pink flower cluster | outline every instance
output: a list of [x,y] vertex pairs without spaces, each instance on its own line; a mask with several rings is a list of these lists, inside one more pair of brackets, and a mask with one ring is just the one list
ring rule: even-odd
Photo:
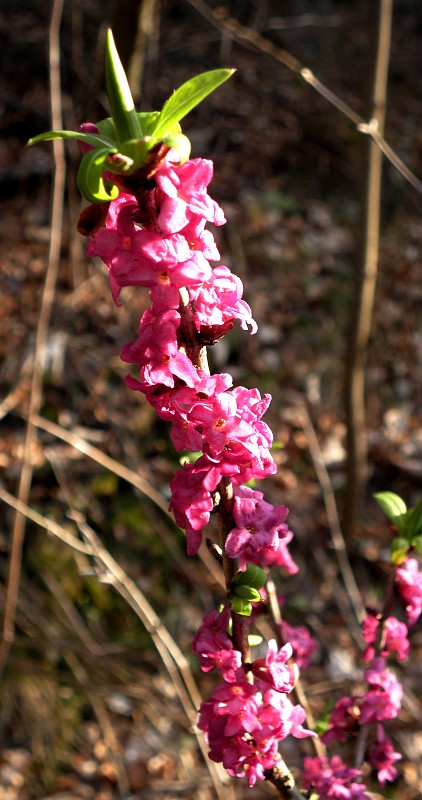
[[[382,785],[388,780],[394,780],[398,772],[392,764],[402,757],[394,751],[391,741],[384,732],[383,723],[388,720],[396,718],[400,711],[403,694],[403,688],[393,672],[387,669],[384,654],[375,658],[363,675],[368,688],[363,695],[345,696],[336,702],[331,712],[327,730],[321,738],[327,744],[333,741],[345,741],[348,736],[357,734],[361,725],[376,725],[376,740],[367,750],[366,756],[368,763],[378,772],[378,780]],[[393,618],[387,618],[395,621],[388,624],[382,653],[398,652],[398,658],[405,657],[407,639],[403,635],[401,624]],[[374,643],[379,620],[369,614],[363,623],[363,631],[365,640]],[[375,652],[375,648],[371,646],[364,653]]]
[[[205,229],[207,221],[219,226],[225,222],[222,210],[206,191],[212,176],[212,162],[198,158],[177,166],[171,162],[172,151],[145,182],[121,181],[119,197],[110,203],[105,226],[92,236],[87,248],[88,255],[101,258],[108,268],[112,295],[118,305],[122,288],[129,286],[146,286],[152,304],[141,317],[137,339],[123,348],[122,360],[138,367],[139,376],[127,376],[128,386],[143,393],[161,418],[170,424],[172,441],[176,450],[199,454],[194,462],[186,461],[171,481],[170,507],[178,525],[186,531],[188,555],[195,555],[201,544],[203,531],[220,499],[221,486],[229,481],[234,489],[231,509],[232,529],[226,533],[225,549],[228,557],[239,559],[240,569],[245,570],[249,562],[262,566],[278,563],[291,573],[298,571],[286,548],[293,535],[286,523],[288,509],[283,505],[273,506],[264,499],[263,493],[243,484],[273,474],[277,469],[271,454],[272,432],[262,419],[271,401],[270,395],[261,396],[257,389],[233,386],[230,374],[210,374],[200,349],[220,339],[238,320],[243,330],[257,331],[249,306],[242,298],[242,282],[224,265],[212,267],[209,262],[220,258],[212,233]],[[205,731],[212,759],[222,762],[231,775],[247,775],[250,786],[279,760],[278,743],[289,734],[299,737],[315,735],[302,726],[306,715],[301,706],[293,706],[288,697],[296,680],[297,668],[290,663],[293,648],[289,643],[278,649],[275,640],[269,641],[267,654],[246,667],[228,632],[230,607],[207,614],[192,644],[204,672],[217,669],[223,680],[200,710],[199,727]],[[311,651],[302,638],[303,659]]]
[[[247,672],[241,664],[241,653],[233,649],[232,641],[227,632],[231,609],[227,607],[219,612],[213,611],[206,616],[194,640],[193,649],[199,654],[201,667],[206,672],[217,667],[224,681],[215,689],[210,698],[201,705],[198,727],[203,730],[210,747],[210,758],[223,764],[229,774],[239,777],[246,776],[250,785],[265,777],[265,770],[274,767],[280,759],[278,752],[278,744],[290,734],[299,738],[316,735],[303,727],[305,712],[301,706],[294,706],[287,696],[293,688],[297,675],[297,668],[290,663],[292,648],[289,643],[278,649],[275,640],[269,640],[266,657],[253,660]],[[249,680],[253,676],[253,683]]]
[[320,800],[369,800],[369,795],[365,794],[366,787],[355,779],[360,780],[362,776],[360,770],[347,767],[339,756],[335,755],[330,759],[324,757],[304,758],[304,787],[317,794]]
[[[410,644],[407,637],[407,626],[394,617],[390,616],[384,620],[382,624],[381,655],[386,656],[396,652],[398,660],[403,660],[407,658],[409,652]],[[365,641],[368,645],[364,653],[364,660],[367,662],[373,661],[375,655],[376,649],[375,645],[379,634],[381,622],[380,618],[369,613],[362,623],[362,634]]]
[[[400,711],[403,694],[403,688],[393,672],[387,668],[386,658],[394,654],[399,661],[408,657],[410,647],[407,625],[393,616],[383,617],[382,614],[368,613],[362,623],[362,636],[367,645],[363,655],[365,662],[372,662],[365,672],[364,677],[367,687],[363,695],[346,696],[339,699],[331,711],[328,727],[322,738],[325,743],[336,741],[345,741],[348,736],[356,735],[361,725],[374,725],[376,730],[375,740],[367,747],[366,758],[368,762],[377,773],[379,784],[394,780],[397,775],[394,763],[401,759],[401,755],[395,752],[391,741],[386,734],[383,726],[386,721],[396,718]],[[402,565],[395,570],[395,583],[399,596],[406,604],[406,610],[409,626],[415,624],[422,610],[422,573],[415,558],[407,558]]]
[[179,526],[186,531],[188,555],[195,555],[200,547],[203,531],[215,506],[215,496],[222,478],[229,478],[235,488],[234,511],[235,525],[227,540],[227,552],[231,557],[240,556],[243,569],[249,560],[260,564],[279,563],[292,573],[296,568],[285,547],[292,536],[285,522],[288,511],[285,506],[272,506],[264,500],[263,493],[241,486],[253,479],[263,479],[277,470],[271,454],[272,433],[262,418],[271,400],[269,395],[261,396],[258,390],[232,386],[232,377],[227,374],[210,375],[204,365],[192,359],[184,319],[190,313],[198,347],[217,341],[238,320],[243,329],[257,330],[249,307],[242,297],[242,282],[224,265],[211,268],[210,260],[219,260],[219,254],[212,233],[204,228],[208,221],[221,226],[225,221],[223,211],[207,192],[213,170],[211,161],[196,158],[177,167],[172,162],[171,150],[142,191],[148,211],[140,213],[138,197],[123,190],[110,204],[105,225],[88,241],[87,254],[102,258],[108,268],[112,294],[117,304],[124,286],[146,286],[152,303],[141,317],[137,339],[123,348],[121,359],[139,368],[139,378],[129,375],[126,381],[130,387],[144,393],[160,417],[170,423],[172,440],[176,450],[202,454],[195,463],[185,463],[171,481],[171,509]]

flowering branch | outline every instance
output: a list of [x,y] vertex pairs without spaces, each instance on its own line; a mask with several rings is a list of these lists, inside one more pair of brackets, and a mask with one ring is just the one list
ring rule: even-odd
[[[178,525],[186,532],[187,555],[196,556],[212,514],[218,517],[218,531],[212,546],[222,560],[226,595],[224,604],[207,612],[192,644],[203,672],[217,671],[221,680],[199,710],[198,727],[204,732],[211,760],[222,764],[231,776],[246,778],[250,786],[263,779],[272,782],[283,798],[303,798],[278,748],[289,734],[299,739],[317,736],[304,726],[306,710],[291,700],[300,669],[307,667],[316,646],[306,628],[292,628],[271,609],[283,646],[274,637],[255,658],[253,648],[258,642],[250,631],[255,613],[268,605],[265,583],[270,566],[281,566],[290,574],[298,571],[286,547],[294,536],[286,523],[288,508],[267,502],[254,483],[275,473],[271,431],[262,418],[270,404],[271,396],[234,384],[229,373],[211,374],[206,351],[238,322],[253,335],[258,328],[244,299],[242,282],[226,265],[210,266],[221,257],[206,223],[225,224],[224,212],[207,193],[214,169],[211,160],[189,159],[190,143],[178,123],[192,108],[232,75],[232,70],[217,70],[195,77],[177,90],[159,112],[137,113],[110,31],[107,38],[106,73],[112,117],[97,123],[84,123],[79,132],[53,131],[31,140],[30,144],[59,138],[78,139],[83,155],[77,181],[82,194],[92,205],[82,212],[78,229],[89,237],[86,254],[102,259],[108,268],[112,297],[119,307],[121,291],[127,286],[148,288],[151,304],[140,320],[137,338],[123,347],[121,359],[138,370],[126,378],[128,387],[143,394],[161,419],[168,421],[172,442],[177,452],[190,453],[172,478],[170,508]],[[368,614],[362,623],[366,645],[365,694],[339,699],[321,729],[324,744],[358,735],[358,767],[348,767],[337,754],[329,759],[320,745],[315,758],[304,758],[302,788],[323,800],[368,798],[360,770],[363,758],[377,771],[380,784],[395,777],[394,761],[398,760],[382,724],[398,715],[403,689],[386,664],[387,655],[405,658],[408,652],[407,627],[390,614],[392,594],[382,614]],[[422,608],[422,577],[416,559],[406,557],[411,548],[422,550],[422,505],[408,511],[401,500],[377,498],[400,534],[393,542],[394,586],[405,601],[409,624],[413,625]]]

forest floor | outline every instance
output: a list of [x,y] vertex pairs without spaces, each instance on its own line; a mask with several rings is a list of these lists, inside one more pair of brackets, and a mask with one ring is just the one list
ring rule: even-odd
[[[3,199],[0,220],[0,490],[17,497],[24,461],[31,466],[28,505],[42,517],[27,519],[14,636],[2,678],[0,724],[0,796],[2,800],[175,800],[212,800],[216,795],[188,715],[140,617],[150,603],[188,661],[203,697],[212,689],[212,676],[202,676],[189,648],[204,612],[221,601],[220,575],[206,548],[197,561],[185,557],[183,537],[167,516],[168,482],[179,462],[165,429],[141,396],[126,389],[121,347],[135,338],[140,316],[148,303],[144,290],[122,292],[123,308],[113,306],[105,267],[86,258],[83,240],[74,231],[81,205],[73,182],[79,154],[66,148],[67,173],[58,274],[42,356],[42,398],[36,408],[32,441],[25,451],[36,341],[51,242],[52,150],[48,145],[25,149],[26,139],[49,128],[48,37],[50,6],[22,0],[0,9],[2,137],[0,143],[0,187]],[[142,109],[159,108],[172,91],[195,73],[223,65],[236,66],[236,75],[185,120],[194,155],[214,159],[215,171],[210,193],[225,209],[228,224],[214,232],[224,262],[240,276],[260,331],[253,337],[237,328],[211,350],[212,369],[231,372],[236,383],[272,393],[273,400],[266,417],[280,446],[275,452],[279,473],[264,486],[269,500],[289,506],[289,523],[296,536],[290,550],[300,569],[298,575],[274,577],[288,623],[307,625],[318,641],[318,650],[302,681],[315,719],[330,700],[359,687],[363,665],[349,598],[339,573],[325,502],[330,487],[340,502],[345,481],[344,365],[356,265],[362,171],[362,136],[336,109],[255,42],[247,43],[222,26],[217,2],[157,2],[144,67]],[[364,510],[347,548],[364,605],[380,608],[388,571],[386,561],[392,534],[372,496],[375,491],[394,490],[413,506],[421,497],[422,475],[421,197],[390,163],[385,162],[380,270],[366,374],[369,474]],[[365,4],[300,2],[294,14],[287,4],[231,1],[225,9],[244,26],[292,53],[358,112],[363,114],[369,43]],[[396,3],[385,138],[412,171],[421,176],[421,94],[418,82],[422,36],[422,11],[415,3]],[[95,120],[102,102],[100,46],[105,4],[94,1],[64,4],[61,34],[63,126],[73,128],[86,119]],[[398,782],[379,791],[367,776],[375,798],[422,799],[421,627],[411,631],[412,657],[398,668],[406,694],[400,718],[388,729],[403,757]],[[95,560],[65,544],[64,536],[78,537],[78,524],[90,526],[142,595],[137,616],[129,606],[123,584]],[[0,605],[4,612],[15,510],[0,500]],[[272,786],[262,782],[252,792],[239,780],[225,797],[264,799],[277,796]],[[302,750],[287,740],[283,753],[288,763],[300,764]],[[330,485],[320,486],[315,467],[322,460]],[[43,518],[57,523],[61,538],[46,534]],[[203,6],[217,8],[217,17],[206,19]]]

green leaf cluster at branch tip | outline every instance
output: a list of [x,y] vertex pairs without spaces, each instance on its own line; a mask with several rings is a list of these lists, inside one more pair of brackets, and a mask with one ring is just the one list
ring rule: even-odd
[[[114,184],[112,175],[127,177],[136,174],[147,162],[150,151],[161,146],[175,151],[179,163],[184,163],[189,158],[191,147],[189,139],[181,132],[180,122],[190,111],[233,74],[233,69],[217,69],[197,75],[179,87],[165,103],[160,112],[136,112],[129,85],[114,42],[113,33],[109,30],[106,37],[105,60],[106,85],[112,116],[95,124],[99,133],[58,130],[41,134],[29,140],[28,145],[60,139],[77,141],[90,147],[83,157],[77,176],[77,186],[82,195],[91,202],[98,203],[108,202],[117,197],[119,190]],[[109,181],[104,178],[104,173],[111,173]]]
[[422,555],[422,498],[413,508],[408,509],[401,497],[392,492],[381,492],[374,495],[374,498],[386,516],[390,521],[397,531],[399,535],[393,539],[391,547],[391,554],[392,562],[397,565],[402,563],[407,557],[409,550],[414,549],[420,555]]

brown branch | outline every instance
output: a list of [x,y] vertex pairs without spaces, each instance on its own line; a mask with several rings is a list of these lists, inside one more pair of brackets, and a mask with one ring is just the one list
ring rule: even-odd
[[280,761],[277,766],[264,771],[265,777],[268,782],[274,785],[280,796],[286,800],[304,800],[304,796],[297,788],[292,774],[283,761]]
[[[368,465],[365,394],[365,372],[369,340],[372,324],[374,300],[378,269],[379,249],[382,164],[382,153],[378,143],[372,136],[371,130],[367,130],[371,137],[365,145],[363,156],[363,172],[365,179],[361,209],[359,261],[356,273],[355,294],[352,309],[345,381],[345,389],[348,457],[347,464],[347,479],[343,513],[343,528],[346,541],[350,541],[359,517],[367,476]],[[378,0],[373,10],[373,34],[371,40],[374,49],[370,106],[371,127],[381,141],[384,127],[392,18],[392,0]]]
[[[365,609],[357,583],[348,557],[346,545],[340,522],[334,493],[329,475],[324,462],[316,433],[309,414],[306,408],[302,406],[301,410],[302,426],[308,445],[314,467],[322,493],[325,507],[328,525],[339,568],[346,588],[350,604],[353,610],[356,620],[360,623],[365,615]],[[356,626],[356,621],[352,620],[351,630],[354,631],[354,638],[360,643],[360,628]]]
[[228,16],[224,7],[212,10],[204,0],[186,0],[194,8],[216,28],[224,34],[249,47],[272,57],[309,85],[342,114],[353,123],[357,130],[370,138],[402,176],[418,193],[422,193],[422,182],[404,163],[385,140],[382,132],[376,124],[377,117],[373,115],[366,120],[317,78],[311,70],[292,54],[276,45],[253,29],[241,25],[238,20]]

